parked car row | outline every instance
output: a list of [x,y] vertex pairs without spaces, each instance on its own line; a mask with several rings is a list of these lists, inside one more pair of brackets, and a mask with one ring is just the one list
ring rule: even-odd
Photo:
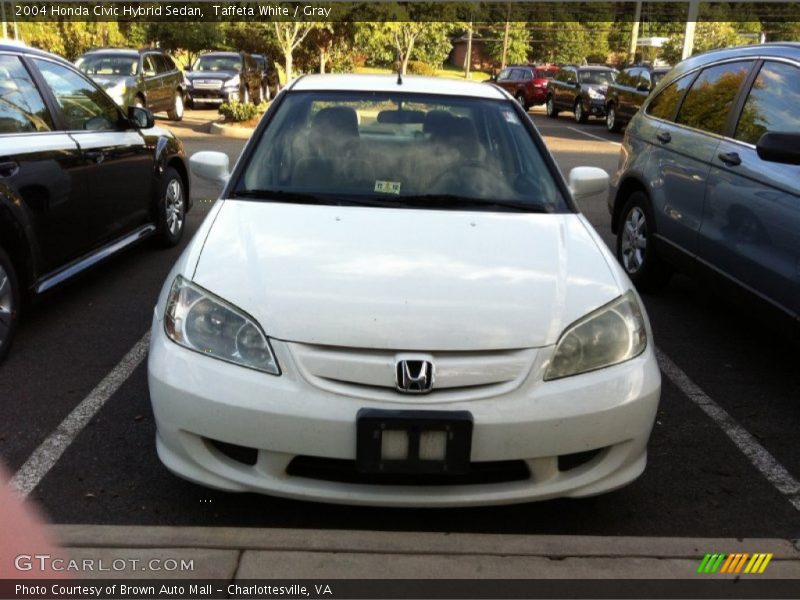
[[266,56],[242,52],[211,52],[200,55],[192,65],[186,65],[185,72],[181,72],[171,57],[161,50],[150,48],[140,50],[107,48],[87,52],[76,61],[78,68],[93,79],[124,109],[131,106],[147,108],[154,112],[166,111],[170,119],[178,121],[182,119],[185,105],[238,101],[243,103],[258,102],[269,99],[268,73]]

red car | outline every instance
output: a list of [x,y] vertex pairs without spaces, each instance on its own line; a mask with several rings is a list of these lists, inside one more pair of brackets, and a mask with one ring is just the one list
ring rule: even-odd
[[558,71],[558,67],[554,66],[511,65],[502,70],[492,82],[501,87],[513,95],[523,107],[527,110],[532,106],[546,103],[546,92],[548,80]]

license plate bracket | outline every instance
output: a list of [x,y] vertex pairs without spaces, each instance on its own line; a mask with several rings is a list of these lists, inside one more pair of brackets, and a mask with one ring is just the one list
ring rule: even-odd
[[357,470],[362,473],[411,474],[464,474],[469,472],[473,423],[472,413],[465,411],[393,410],[373,409],[360,409],[357,414]]

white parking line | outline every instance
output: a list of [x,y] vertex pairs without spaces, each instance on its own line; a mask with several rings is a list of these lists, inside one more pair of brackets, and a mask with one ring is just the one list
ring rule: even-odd
[[783,494],[796,509],[800,511],[800,484],[753,436],[734,420],[732,416],[706,394],[668,357],[661,350],[655,349],[661,370],[685,395],[702,409],[723,431],[761,474],[779,491]]
[[612,141],[590,133],[581,130],[570,126],[568,126],[567,129],[594,139],[611,144],[618,146],[622,145],[621,143]]
[[43,441],[12,478],[11,485],[23,498],[37,487],[44,477],[60,458],[66,449],[109,399],[129,377],[147,354],[150,335],[149,330],[133,347],[112,370],[69,414],[49,437]]

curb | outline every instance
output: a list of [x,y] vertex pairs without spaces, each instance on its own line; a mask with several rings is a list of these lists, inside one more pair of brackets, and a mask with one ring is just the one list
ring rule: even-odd
[[565,557],[608,557],[681,558],[700,559],[707,552],[772,552],[776,559],[800,560],[800,552],[790,540],[771,538],[704,538],[493,534],[302,529],[266,528],[82,525],[53,525],[49,529],[63,545],[73,547],[160,548],[195,548],[288,551],[471,555]]
[[236,139],[249,139],[255,129],[226,125],[216,122],[212,122],[208,133]]

